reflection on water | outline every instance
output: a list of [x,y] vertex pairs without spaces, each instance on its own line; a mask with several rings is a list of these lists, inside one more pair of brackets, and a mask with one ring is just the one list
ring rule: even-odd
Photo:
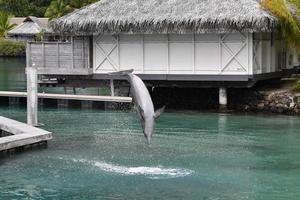
[[[258,200],[279,200],[283,199],[294,200],[300,199],[300,122],[299,117],[287,116],[247,115],[202,113],[166,113],[157,121],[154,138],[151,146],[146,145],[137,116],[134,113],[68,109],[64,110],[44,110],[39,112],[40,122],[46,125],[44,129],[54,132],[54,138],[49,144],[47,149],[26,152],[0,159],[0,199],[123,199],[174,199],[241,200],[245,199]],[[0,114],[22,121],[26,120],[25,110],[1,107]]]
[[6,58],[0,57],[0,91],[25,91],[26,89],[26,79],[25,75],[26,59],[24,58]]

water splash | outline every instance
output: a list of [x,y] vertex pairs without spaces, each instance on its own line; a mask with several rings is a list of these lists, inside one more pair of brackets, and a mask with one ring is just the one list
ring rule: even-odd
[[193,171],[192,170],[176,168],[166,168],[162,166],[150,167],[143,166],[137,167],[133,167],[118,165],[113,164],[104,162],[102,161],[91,161],[82,159],[76,160],[78,159],[73,159],[74,162],[78,162],[86,164],[90,164],[98,168],[103,171],[111,173],[113,173],[126,176],[137,175],[141,175],[151,179],[165,179],[183,177],[187,176],[193,173]]

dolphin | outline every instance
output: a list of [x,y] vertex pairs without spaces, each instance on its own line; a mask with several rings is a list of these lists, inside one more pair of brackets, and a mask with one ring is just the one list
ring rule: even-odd
[[144,135],[147,140],[148,144],[150,144],[151,140],[154,130],[155,120],[159,118],[162,113],[164,112],[165,106],[164,106],[156,111],[154,111],[154,105],[148,90],[145,84],[144,83],[137,75],[133,74],[133,70],[125,70],[127,71],[122,71],[110,73],[110,75],[125,75],[127,78],[131,86],[131,92],[135,106],[135,108],[138,114],[143,130]]

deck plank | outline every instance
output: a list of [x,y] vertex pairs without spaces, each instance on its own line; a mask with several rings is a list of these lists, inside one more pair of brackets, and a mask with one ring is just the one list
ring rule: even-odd
[[0,116],[0,129],[10,133],[13,136],[1,137],[0,140],[0,151],[8,150],[11,149],[24,146],[41,142],[51,140],[52,138],[52,133],[42,129],[30,126],[24,123],[20,122],[4,117]]

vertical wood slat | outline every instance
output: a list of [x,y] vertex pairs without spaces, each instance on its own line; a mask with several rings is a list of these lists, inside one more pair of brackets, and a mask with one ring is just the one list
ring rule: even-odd
[[47,67],[46,66],[46,64],[45,57],[46,59],[45,50],[45,43],[42,43],[42,50],[43,64],[43,68]]
[[59,69],[60,67],[60,60],[59,49],[60,51],[59,47],[59,43],[57,43],[56,46],[57,50],[56,48],[57,52],[57,63]]
[[219,34],[219,55],[220,53],[219,60],[220,58],[219,62],[220,66],[219,72],[222,73],[222,68],[223,68],[222,64],[223,66],[222,59],[222,34]]
[[142,48],[142,73],[144,73],[144,69],[145,71],[144,67],[145,69],[145,58],[144,60],[145,56],[145,51],[144,38],[144,34],[141,34],[141,38]]
[[85,38],[83,35],[82,46],[82,61],[83,65],[82,68],[85,68],[86,63],[85,62]]
[[118,33],[117,38],[117,52],[118,66],[119,72],[121,70],[120,61],[120,36]]
[[192,61],[193,69],[193,73],[195,73],[196,69],[196,45],[195,38],[195,34],[193,34],[192,39]]
[[98,37],[100,36],[93,36],[93,57],[92,55],[93,63],[93,73],[97,72],[96,71],[96,66],[97,68],[96,63],[96,55],[95,57],[96,53],[96,44],[98,40]]
[[71,62],[72,65],[73,70],[75,68],[74,57],[74,39],[72,35],[71,40],[71,58],[72,64]]
[[169,34],[167,34],[167,74],[169,74],[170,68],[170,41]]
[[247,43],[248,49],[248,74],[254,74],[253,55],[254,57],[253,53],[254,55],[253,42],[253,33],[248,33],[247,38],[248,36],[248,45]]
[[90,68],[90,64],[91,66],[90,61],[90,48],[91,50],[90,45],[90,37],[86,38],[88,39],[87,42],[87,50],[88,48],[87,53],[87,60],[86,65],[87,63],[87,68]]
[[31,67],[31,43],[27,43],[26,48],[26,67]]

